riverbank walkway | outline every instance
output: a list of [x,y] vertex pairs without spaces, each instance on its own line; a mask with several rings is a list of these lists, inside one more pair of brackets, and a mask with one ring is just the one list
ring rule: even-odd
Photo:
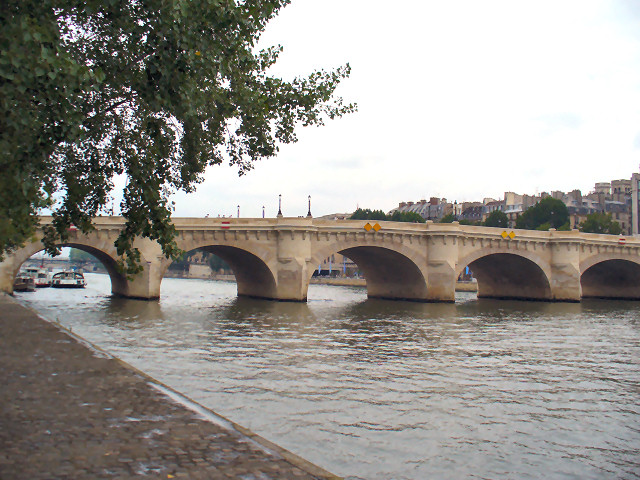
[[167,478],[266,480],[271,479],[335,479],[339,478],[220,417],[215,422],[207,419],[216,415],[188,401],[144,374],[91,346],[58,326],[44,320],[9,296],[0,293],[0,479],[90,479]]

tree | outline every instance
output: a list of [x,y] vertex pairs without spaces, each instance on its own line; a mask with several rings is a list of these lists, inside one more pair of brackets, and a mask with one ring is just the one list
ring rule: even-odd
[[383,210],[375,210],[358,208],[348,219],[363,220],[372,220],[405,222],[418,223],[425,223],[426,220],[416,212],[408,212],[394,211],[394,213],[390,215],[385,214]]
[[547,230],[550,228],[563,229],[568,229],[569,221],[569,215],[566,205],[560,200],[549,197],[545,197],[541,201],[530,207],[517,218],[516,223],[516,228],[534,230],[538,229]]
[[79,249],[71,248],[69,252],[69,260],[72,262],[82,263],[86,262],[95,263],[99,261],[93,256],[89,253]]
[[612,219],[611,213],[608,214],[596,212],[587,215],[586,220],[580,224],[580,230],[584,232],[591,233],[609,234],[616,235],[620,235],[622,230],[620,224]]
[[427,222],[421,215],[415,212],[402,212],[397,210],[390,216],[388,216],[388,220],[400,222],[423,223]]
[[359,208],[348,218],[359,220],[383,220],[381,221],[387,220],[387,216],[382,210],[378,210],[364,209]]
[[208,263],[212,271],[216,273],[222,270],[226,272],[232,271],[230,267],[224,260],[217,256],[213,254],[208,254]]
[[137,272],[140,254],[132,242],[137,235],[159,241],[166,256],[179,257],[170,218],[173,207],[169,195],[180,190],[190,193],[202,179],[206,167],[227,162],[237,167],[240,175],[251,169],[254,162],[277,154],[278,144],[296,142],[295,125],[322,125],[324,121],[356,110],[333,93],[341,80],[350,74],[349,64],[329,72],[321,70],[287,82],[266,72],[276,62],[281,46],[257,51],[256,45],[266,25],[291,0],[138,0],[3,0],[0,7],[0,255],[19,247],[34,231],[41,211],[52,211],[53,225],[44,229],[46,252],[57,254],[56,243],[65,242],[71,224],[84,232],[92,231],[91,217],[108,211],[114,188],[114,175],[126,176],[121,211],[127,222],[115,244],[128,272]]
[[507,215],[503,212],[499,210],[493,210],[487,217],[484,223],[485,226],[491,227],[495,227],[508,228],[508,219]]
[[455,222],[455,217],[453,213],[450,213],[442,217],[438,223],[452,223],[454,220]]

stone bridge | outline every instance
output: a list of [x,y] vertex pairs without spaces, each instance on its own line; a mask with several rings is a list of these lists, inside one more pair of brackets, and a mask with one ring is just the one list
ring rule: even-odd
[[[310,278],[317,266],[332,254],[339,253],[353,260],[365,275],[369,297],[402,300],[444,302],[454,301],[456,279],[466,266],[470,268],[478,282],[478,297],[486,297],[553,301],[578,301],[585,297],[640,299],[640,239],[582,233],[578,231],[532,231],[433,223],[419,224],[354,220],[336,221],[307,218],[173,218],[178,233],[177,244],[183,251],[203,250],[219,256],[229,264],[235,274],[239,295],[287,301],[306,301]],[[132,298],[159,299],[161,281],[171,262],[163,256],[158,244],[144,238],[135,242],[142,255],[143,272],[130,280],[118,272],[114,242],[124,223],[122,217],[96,217],[94,231],[87,235],[74,231],[64,246],[77,248],[92,254],[103,263],[110,275],[113,294]],[[24,261],[44,248],[37,235],[32,242],[7,256],[0,266],[0,290],[11,293],[14,279]],[[41,224],[50,223],[50,217],[42,217]]]

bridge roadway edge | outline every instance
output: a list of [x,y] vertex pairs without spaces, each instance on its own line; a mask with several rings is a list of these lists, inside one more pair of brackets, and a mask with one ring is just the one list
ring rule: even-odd
[[[60,324],[46,319],[8,294],[0,292],[0,377],[3,387],[0,393],[0,425],[0,478],[113,478],[144,477],[139,468],[150,468],[148,478],[157,478],[160,471],[164,477],[215,478],[250,474],[265,475],[269,478],[340,480],[335,475],[207,408],[74,333]],[[115,420],[126,422],[126,432],[119,433]],[[148,432],[167,432],[147,437]]]

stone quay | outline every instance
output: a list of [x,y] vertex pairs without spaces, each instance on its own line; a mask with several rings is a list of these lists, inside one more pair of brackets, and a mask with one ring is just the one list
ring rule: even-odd
[[95,347],[59,326],[42,319],[8,295],[0,294],[0,453],[0,479],[81,479],[134,478],[245,479],[334,479],[338,477],[189,400],[141,372]]

